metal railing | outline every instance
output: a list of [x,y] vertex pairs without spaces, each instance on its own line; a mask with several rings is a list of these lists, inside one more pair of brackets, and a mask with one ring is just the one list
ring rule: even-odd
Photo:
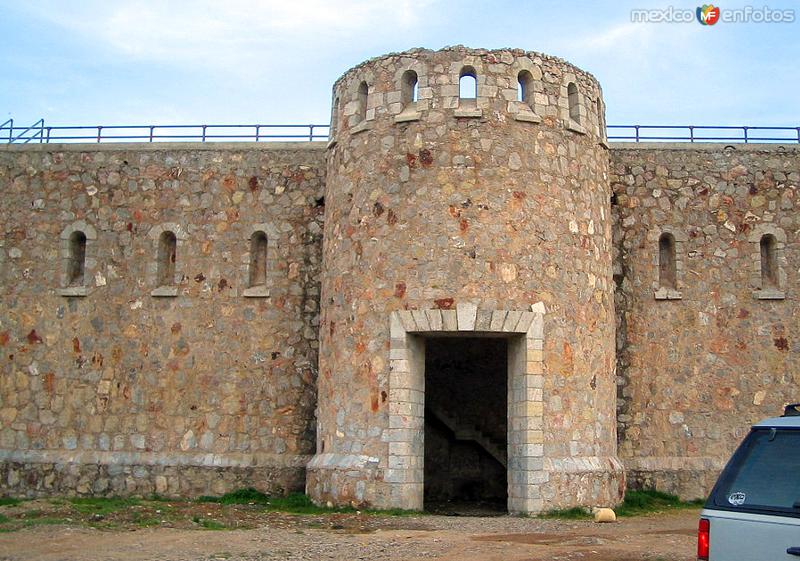
[[326,140],[328,136],[329,125],[310,125],[288,124],[284,125],[264,124],[247,125],[243,124],[225,125],[214,124],[188,125],[108,125],[86,126],[47,126],[42,118],[30,127],[15,127],[13,118],[0,125],[0,142],[25,144],[30,143],[46,143],[63,142],[70,143],[139,142],[182,142],[243,141],[259,142],[276,141],[303,141]]
[[719,142],[742,143],[800,143],[800,127],[729,126],[669,125],[608,125],[608,141],[656,142]]
[[[270,124],[198,125],[108,125],[86,126],[48,126],[42,118],[30,126],[15,126],[13,118],[0,124],[0,142],[14,144],[66,142],[71,143],[136,142],[183,142],[243,141],[258,142],[281,141],[305,141],[324,140],[328,139],[329,125]],[[610,141],[655,142],[800,143],[800,127],[722,126],[688,125],[607,125],[607,137]]]
[[13,119],[9,119],[0,125],[0,133],[4,130],[8,130],[7,142],[10,143],[13,141],[13,137],[14,123]]

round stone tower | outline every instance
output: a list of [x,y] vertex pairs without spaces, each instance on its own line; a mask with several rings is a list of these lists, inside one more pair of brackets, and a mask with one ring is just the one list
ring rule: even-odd
[[[307,492],[318,502],[421,510],[427,488],[428,422],[439,425],[453,456],[445,458],[452,466],[459,446],[505,470],[504,490],[509,512],[531,512],[582,505],[611,505],[621,500],[625,476],[616,455],[614,326],[610,194],[601,89],[595,78],[560,59],[523,50],[478,50],[458,46],[435,51],[416,50],[374,58],[348,71],[334,84],[331,138],[328,157],[321,307],[317,453],[307,468]],[[490,386],[480,386],[483,375],[482,340],[503,340],[502,373],[492,387],[502,387],[503,403],[488,410]],[[446,375],[432,375],[431,349],[447,348],[448,340],[459,347],[437,363],[451,365]],[[474,428],[503,408],[503,419]],[[476,462],[463,461],[456,476],[462,477]],[[472,419],[471,432],[463,429],[462,419]]]

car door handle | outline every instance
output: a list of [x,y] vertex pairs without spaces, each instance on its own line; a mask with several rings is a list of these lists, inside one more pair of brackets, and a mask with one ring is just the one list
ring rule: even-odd
[[787,554],[791,555],[800,556],[800,547],[791,547],[786,550]]

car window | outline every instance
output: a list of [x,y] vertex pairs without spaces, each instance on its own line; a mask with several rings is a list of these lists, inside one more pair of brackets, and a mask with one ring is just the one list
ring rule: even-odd
[[800,507],[800,430],[756,429],[751,432],[735,455],[722,478],[713,498],[715,505],[736,509],[766,509],[800,513],[800,508],[794,508],[795,503]]

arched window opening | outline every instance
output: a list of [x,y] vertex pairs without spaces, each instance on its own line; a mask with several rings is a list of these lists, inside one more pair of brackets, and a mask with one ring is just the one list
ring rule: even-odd
[[401,80],[401,101],[404,107],[407,107],[409,104],[414,103],[418,100],[418,76],[416,72],[412,70],[406,70],[403,74]]
[[459,88],[459,95],[460,99],[477,99],[477,74],[474,68],[470,66],[466,66],[460,71]]
[[579,97],[577,86],[572,82],[570,82],[567,87],[568,98],[569,114],[570,119],[576,123],[580,124]]
[[266,285],[267,263],[267,252],[268,242],[267,235],[262,231],[257,231],[252,234],[250,242],[249,287],[263,286]]
[[85,279],[86,248],[87,238],[84,232],[80,231],[74,231],[69,238],[69,257],[67,271],[67,286],[83,286]]
[[521,70],[518,75],[518,100],[527,104],[533,108],[533,75],[527,70]]
[[760,238],[761,272],[762,288],[771,288],[775,289],[779,287],[778,267],[776,251],[777,241],[774,235],[770,234],[766,234]]
[[359,86],[358,91],[358,109],[359,121],[364,121],[366,118],[369,89],[369,88],[366,82],[362,81]]
[[663,233],[659,239],[659,287],[673,290],[677,289],[676,258],[675,239],[673,235],[669,233]]
[[175,234],[170,231],[163,231],[159,237],[157,263],[157,282],[158,286],[170,286],[174,284],[176,257],[177,239]]

